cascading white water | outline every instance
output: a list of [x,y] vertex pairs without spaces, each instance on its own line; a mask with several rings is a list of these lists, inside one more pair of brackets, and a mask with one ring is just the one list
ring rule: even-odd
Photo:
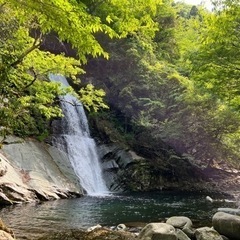
[[[61,106],[64,116],[61,121],[61,133],[56,135],[53,144],[59,149],[67,153],[67,154],[76,174],[80,180],[81,185],[87,193],[89,195],[99,195],[106,194],[108,190],[102,176],[102,171],[100,165],[99,160],[96,149],[96,145],[94,139],[90,137],[88,122],[82,104],[73,96],[68,93],[65,97],[60,97],[61,101]],[[52,74],[49,76],[51,81],[61,82],[63,86],[69,86],[66,78],[60,75],[54,75]]]

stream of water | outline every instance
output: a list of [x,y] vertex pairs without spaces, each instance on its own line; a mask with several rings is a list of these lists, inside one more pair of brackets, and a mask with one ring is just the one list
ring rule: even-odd
[[195,193],[163,192],[150,192],[148,193],[114,194],[103,197],[85,196],[78,199],[70,199],[44,202],[40,204],[25,204],[3,208],[0,212],[0,216],[7,225],[12,228],[19,240],[24,239],[37,239],[33,237],[40,235],[45,232],[60,230],[89,228],[88,227],[98,224],[105,226],[115,226],[121,223],[128,223],[137,222],[145,223],[161,221],[168,217],[177,215],[190,217],[195,225],[210,225],[211,219],[213,215],[219,207],[235,207],[234,203],[228,202],[221,202],[211,203],[206,200],[206,195]]
[[[58,132],[53,139],[53,145],[58,148],[58,149],[67,153],[69,160],[72,165],[74,170],[80,181],[81,185],[88,195],[101,195],[109,193],[102,175],[102,170],[100,165],[95,142],[93,138],[91,138],[87,118],[85,114],[84,109],[80,101],[75,97],[69,94],[60,97],[60,103],[62,111],[64,116],[61,121],[61,132]],[[63,87],[68,87],[69,85],[65,77],[58,75],[50,75],[51,81],[60,82]]]

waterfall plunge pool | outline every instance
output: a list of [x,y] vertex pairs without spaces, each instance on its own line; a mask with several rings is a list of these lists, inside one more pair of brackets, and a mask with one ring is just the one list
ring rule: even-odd
[[197,226],[210,225],[211,219],[213,215],[219,207],[236,207],[234,202],[215,202],[211,203],[206,200],[206,195],[198,193],[168,192],[149,192],[147,193],[135,193],[115,194],[99,197],[95,196],[86,196],[76,199],[68,199],[44,202],[36,204],[24,204],[2,208],[0,211],[0,216],[3,220],[15,233],[17,239],[35,239],[42,234],[50,231],[76,229],[84,229],[99,224],[103,226],[115,226],[121,223],[146,223],[160,221],[169,217],[178,215],[189,217]]

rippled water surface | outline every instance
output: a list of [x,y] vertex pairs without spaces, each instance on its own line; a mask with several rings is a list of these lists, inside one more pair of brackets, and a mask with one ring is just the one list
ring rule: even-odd
[[176,215],[183,215],[192,219],[196,224],[203,223],[209,223],[212,216],[216,211],[218,207],[234,207],[233,203],[220,202],[212,203],[206,201],[206,195],[191,193],[161,192],[153,193],[138,193],[114,195],[99,197],[94,197],[86,196],[78,199],[74,199],[51,201],[38,204],[25,204],[3,208],[0,212],[0,216],[7,225],[13,229],[18,239],[24,239],[24,236],[33,236],[41,233],[44,231],[85,228],[98,224],[106,226],[114,226],[120,223],[139,222],[150,222],[159,221],[165,218]]

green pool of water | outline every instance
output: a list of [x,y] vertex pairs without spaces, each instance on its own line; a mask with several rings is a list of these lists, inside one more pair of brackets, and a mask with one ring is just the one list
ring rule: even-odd
[[12,228],[16,235],[17,239],[24,239],[29,233],[32,236],[42,233],[42,232],[68,229],[85,228],[99,224],[106,226],[115,226],[121,223],[140,222],[147,223],[161,221],[166,218],[173,216],[186,216],[193,220],[194,224],[201,225],[210,224],[213,215],[219,207],[235,207],[233,202],[219,202],[211,203],[206,200],[206,195],[199,193],[162,192],[149,192],[147,193],[114,194],[96,197],[87,196],[77,199],[71,199],[52,201],[35,204],[24,204],[3,208],[0,212],[0,216],[7,225]]

